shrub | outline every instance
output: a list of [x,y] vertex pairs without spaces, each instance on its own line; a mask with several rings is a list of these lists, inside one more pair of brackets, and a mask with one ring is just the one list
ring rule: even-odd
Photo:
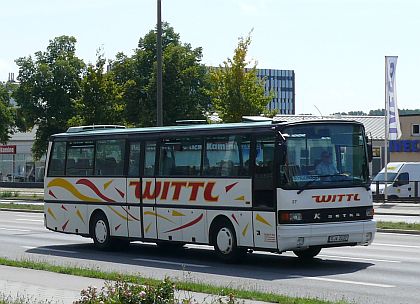
[[174,293],[175,287],[173,283],[168,279],[166,279],[155,286],[150,286],[134,284],[121,280],[114,282],[106,282],[104,287],[100,290],[94,287],[89,287],[85,290],[82,290],[80,300],[76,301],[75,304],[152,304],[170,304],[175,303]]

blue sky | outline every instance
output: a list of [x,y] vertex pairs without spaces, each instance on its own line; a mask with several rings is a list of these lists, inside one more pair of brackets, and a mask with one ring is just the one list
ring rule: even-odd
[[[162,18],[170,23],[181,36],[181,41],[191,43],[193,47],[203,46],[203,63],[216,66],[232,55],[239,36],[244,36],[253,28],[249,59],[257,60],[259,68],[294,69],[296,74],[296,113],[317,113],[315,104],[324,115],[339,111],[364,110],[382,108],[384,104],[384,55],[399,55],[397,70],[398,108],[420,108],[419,72],[420,64],[420,40],[417,33],[420,28],[420,1],[414,0],[226,0],[162,0]],[[87,62],[94,61],[97,48],[102,47],[107,58],[112,59],[120,50],[130,56],[139,39],[156,25],[156,0],[74,0],[70,1],[54,0],[14,0],[2,1],[0,13],[1,42],[0,53],[0,81],[6,81],[9,72],[18,72],[13,60],[19,57],[30,55],[39,50],[45,50],[49,40],[61,35],[74,35],[77,39],[77,54]]]

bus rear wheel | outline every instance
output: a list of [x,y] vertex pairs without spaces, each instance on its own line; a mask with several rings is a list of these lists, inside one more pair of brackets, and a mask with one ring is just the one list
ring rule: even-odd
[[236,234],[234,229],[232,225],[225,221],[223,221],[216,224],[215,228],[213,229],[212,238],[213,245],[217,256],[225,262],[230,263],[234,263],[239,261],[240,257],[246,252],[245,249],[239,248],[237,245]]
[[321,248],[319,247],[309,247],[309,248],[301,250],[297,250],[293,251],[294,254],[301,259],[305,260],[309,260],[313,258],[319,254],[321,250]]
[[112,243],[110,233],[109,225],[108,221],[106,217],[103,213],[96,213],[91,221],[91,225],[90,230],[91,236],[94,242],[95,247],[101,250],[109,250],[111,247]]

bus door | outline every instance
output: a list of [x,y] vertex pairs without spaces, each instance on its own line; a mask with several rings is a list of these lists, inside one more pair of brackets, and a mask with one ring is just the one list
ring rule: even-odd
[[275,177],[275,146],[276,142],[273,134],[257,136],[254,143],[255,159],[253,174],[253,204],[254,242],[255,247],[266,248],[277,248],[276,231],[276,189],[274,181]]
[[128,168],[127,181],[127,214],[128,236],[134,238],[142,238],[142,234],[141,201],[141,182],[140,175],[141,151],[142,146],[140,142],[128,142],[129,148]]

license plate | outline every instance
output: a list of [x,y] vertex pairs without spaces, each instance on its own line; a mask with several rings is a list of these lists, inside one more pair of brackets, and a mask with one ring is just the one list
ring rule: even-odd
[[328,242],[330,243],[343,242],[347,242],[349,238],[349,235],[347,234],[343,235],[333,235],[328,237]]

